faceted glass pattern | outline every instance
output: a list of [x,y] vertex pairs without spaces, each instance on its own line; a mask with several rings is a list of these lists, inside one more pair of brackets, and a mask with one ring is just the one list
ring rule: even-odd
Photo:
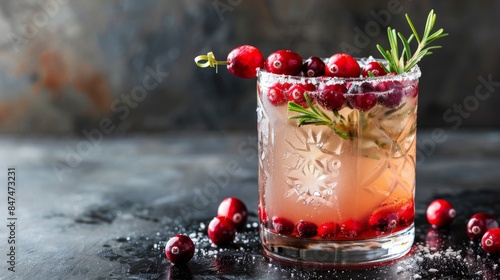
[[[350,240],[359,241],[390,236],[413,228],[415,181],[416,120],[419,70],[414,75],[406,77],[394,76],[403,85],[401,102],[395,106],[385,106],[380,102],[371,109],[364,111],[355,109],[348,105],[335,112],[321,107],[314,99],[317,92],[309,92],[313,105],[341,123],[348,133],[348,140],[342,137],[328,125],[306,125],[298,126],[296,119],[289,119],[299,113],[287,109],[287,104],[273,105],[268,99],[266,94],[271,86],[277,83],[317,83],[313,78],[293,78],[260,72],[257,86],[258,100],[259,182],[260,208],[266,215],[261,217],[264,247],[268,248],[269,236],[282,236],[275,229],[273,219],[277,217],[284,218],[295,225],[301,221],[311,222],[317,226],[329,222],[336,223],[340,228],[350,221],[357,221],[361,227],[355,236],[342,235],[342,231],[337,231],[336,235],[325,242],[342,242]],[[296,229],[290,234],[286,234],[286,245],[274,243],[271,248],[294,247],[290,238],[300,239],[299,243],[304,247],[305,238],[317,243],[323,240],[318,236],[302,238]],[[396,219],[387,225],[374,223],[380,213],[387,213]],[[336,80],[331,83],[347,83],[344,81]],[[409,250],[410,243],[405,245],[404,250]],[[364,82],[355,80],[348,83]],[[372,84],[379,81],[372,79]],[[383,216],[380,221],[387,218]]]

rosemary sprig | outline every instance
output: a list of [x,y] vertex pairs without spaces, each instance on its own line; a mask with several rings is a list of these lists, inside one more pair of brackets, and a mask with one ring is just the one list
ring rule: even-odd
[[333,111],[333,117],[338,119],[337,121],[331,118],[322,110],[318,107],[313,104],[307,94],[305,92],[304,97],[310,109],[306,109],[300,105],[294,102],[288,102],[288,110],[299,113],[299,115],[290,116],[289,119],[297,119],[298,126],[306,125],[310,124],[315,125],[325,125],[329,127],[338,135],[342,138],[347,140],[350,139],[348,131],[346,131],[346,127],[343,123],[343,121],[337,111]]
[[[437,31],[433,31],[436,20],[436,15],[432,9],[428,15],[425,27],[422,36],[419,35],[413,23],[407,14],[406,19],[413,33],[407,38],[401,33],[389,27],[387,30],[390,48],[388,51],[378,44],[377,48],[389,64],[383,66],[387,72],[394,72],[401,74],[410,71],[423,57],[431,54],[434,49],[441,48],[441,46],[429,45],[438,39],[449,35],[441,28]],[[296,119],[298,126],[307,125],[325,125],[329,127],[338,135],[342,138],[347,140],[357,138],[355,126],[364,131],[368,129],[374,116],[369,114],[367,115],[360,111],[357,119],[349,114],[346,119],[335,110],[332,111],[333,115],[331,117],[319,107],[313,104],[307,94],[303,94],[309,108],[305,108],[298,104],[293,102],[288,102],[288,110],[299,114],[288,117],[291,119]],[[396,115],[405,105],[405,103],[398,107],[385,112],[386,118],[398,118],[410,113],[413,108]],[[377,146],[383,149],[387,144],[371,138]],[[416,47],[412,53],[411,44],[416,42]],[[395,145],[396,149],[401,150],[396,141],[391,144]],[[369,77],[375,76],[372,73],[368,72]],[[400,41],[403,46],[400,53]]]
[[[381,54],[388,62],[388,72],[395,72],[399,74],[407,72],[411,69],[425,56],[432,54],[431,50],[441,48],[441,46],[429,46],[434,40],[444,37],[448,35],[442,28],[431,34],[436,20],[436,15],[432,9],[428,16],[422,37],[420,37],[408,14],[405,15],[408,23],[413,33],[407,38],[400,32],[388,27],[387,31],[389,40],[390,50],[386,50],[381,46],[377,44],[377,48]],[[412,55],[410,43],[415,39],[417,43],[417,47]],[[403,48],[400,55],[399,50],[398,37],[403,46]]]

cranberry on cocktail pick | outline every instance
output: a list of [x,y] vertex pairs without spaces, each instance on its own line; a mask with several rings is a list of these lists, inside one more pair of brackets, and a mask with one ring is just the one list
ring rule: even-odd
[[167,257],[172,263],[177,264],[181,264],[186,263],[192,258],[194,254],[195,248],[193,241],[187,236],[180,234],[178,234],[173,237],[169,239],[166,245],[165,249],[165,253]]
[[347,54],[342,53],[338,53],[331,56],[328,60],[325,66],[325,75],[332,77],[342,77],[346,78],[353,77],[359,77],[360,73],[360,67],[356,59],[351,56]]
[[229,72],[238,77],[243,78],[256,78],[257,70],[264,68],[264,59],[260,50],[253,46],[247,45],[243,45],[233,49],[228,55],[226,61],[217,61],[212,51],[204,55],[200,55],[195,58],[195,62],[198,66],[203,68],[208,67],[214,67],[218,70],[218,65],[226,65]]
[[436,227],[444,227],[449,225],[454,219],[456,215],[456,212],[452,205],[447,201],[443,199],[437,199],[430,203],[427,209],[426,214],[428,222],[432,225]]
[[227,59],[227,68],[229,72],[238,77],[245,78],[252,78],[256,76],[257,69],[262,68],[264,59],[260,51],[255,47],[247,45],[243,45],[238,47],[234,49],[228,54]]
[[295,52],[288,50],[278,50],[268,56],[264,63],[266,71],[272,73],[276,74],[293,75],[297,75],[300,73],[302,65],[302,59],[300,55]]
[[301,69],[302,73],[305,77],[314,77],[323,76],[325,72],[325,64],[321,58],[312,56],[305,61],[304,62]]
[[375,76],[375,77],[387,75],[387,74],[386,70],[382,67],[380,63],[375,61],[373,61],[368,63],[363,67],[362,72],[362,76],[364,77]]

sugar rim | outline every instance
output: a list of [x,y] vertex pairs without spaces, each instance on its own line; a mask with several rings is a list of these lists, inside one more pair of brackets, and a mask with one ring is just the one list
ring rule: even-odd
[[[409,71],[401,74],[372,77],[353,77],[349,78],[321,76],[317,77],[310,77],[296,76],[281,74],[276,74],[267,72],[263,69],[257,69],[257,76],[259,84],[268,85],[273,84],[277,82],[281,83],[302,84],[315,84],[326,83],[327,85],[334,84],[356,83],[369,82],[376,83],[384,81],[416,81],[422,75],[419,67],[416,65]],[[356,58],[362,69],[365,64],[373,61],[377,61],[387,66],[387,61],[382,59],[376,59],[372,57],[366,58]]]

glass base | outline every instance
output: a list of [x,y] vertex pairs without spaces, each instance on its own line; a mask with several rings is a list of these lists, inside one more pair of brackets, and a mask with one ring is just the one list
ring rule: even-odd
[[265,254],[269,257],[280,262],[287,264],[310,267],[339,268],[361,268],[382,265],[397,259],[407,254],[411,249],[414,239],[415,232],[413,223],[409,228],[383,237],[361,240],[331,240],[309,239],[300,238],[285,236],[274,233],[266,229],[261,226],[261,238]]

